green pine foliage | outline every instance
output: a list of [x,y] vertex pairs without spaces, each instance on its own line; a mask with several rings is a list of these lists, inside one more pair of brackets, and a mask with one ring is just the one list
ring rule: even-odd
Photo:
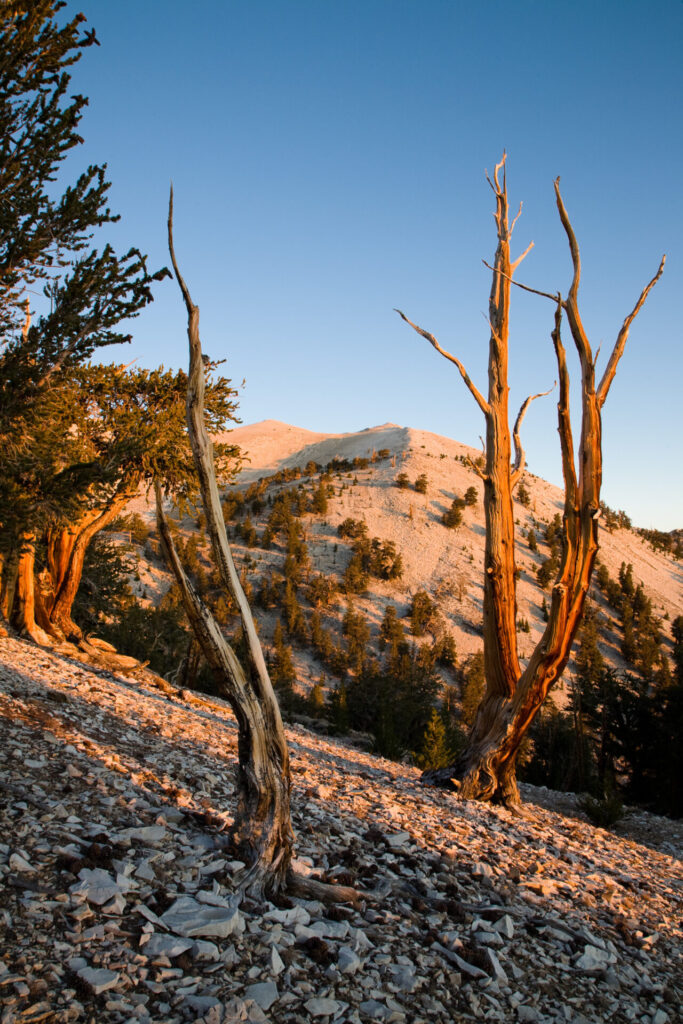
[[419,590],[413,596],[410,607],[409,614],[412,634],[418,637],[423,636],[433,622],[437,611],[437,606],[427,593],[423,590]]
[[442,522],[447,528],[456,529],[463,524],[463,511],[466,505],[466,501],[461,498],[455,498],[450,506],[442,516]]
[[454,752],[449,741],[446,726],[442,716],[437,709],[433,708],[423,736],[421,747],[414,759],[416,764],[424,770],[442,768],[453,762]]

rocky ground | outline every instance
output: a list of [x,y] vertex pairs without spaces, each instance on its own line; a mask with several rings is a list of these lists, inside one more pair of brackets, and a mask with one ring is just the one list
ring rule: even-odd
[[288,899],[279,906],[232,902],[232,881],[242,865],[230,859],[224,838],[231,819],[236,729],[227,705],[101,672],[12,638],[0,640],[0,1022],[113,1022],[344,1022],[387,1021],[435,1024],[473,1020],[672,1023],[680,1019],[683,996],[683,881],[680,862],[683,827],[640,812],[629,812],[612,834],[583,821],[574,798],[526,789],[528,817],[521,818],[421,786],[416,769],[387,762],[300,729],[289,729],[294,784],[293,809],[299,870],[353,885],[365,895],[358,909]]

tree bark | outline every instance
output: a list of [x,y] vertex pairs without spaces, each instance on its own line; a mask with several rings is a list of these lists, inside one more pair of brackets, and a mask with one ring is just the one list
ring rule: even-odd
[[[521,475],[524,461],[518,429],[531,397],[523,404],[514,427],[516,458],[512,467],[508,407],[508,349],[510,292],[514,271],[529,250],[511,264],[509,246],[513,225],[509,228],[504,156],[490,183],[496,197],[497,246],[490,300],[489,386],[485,403],[456,359],[442,351],[431,335],[407,321],[457,366],[487,419],[486,465],[483,474],[486,523],[484,617],[484,657],[486,690],[475,719],[466,750],[454,765],[423,773],[425,781],[455,787],[463,797],[495,801],[514,807],[520,802],[515,767],[520,744],[548,693],[564,671],[581,619],[598,548],[598,522],[602,476],[601,411],[626,343],[631,323],[663,271],[665,258],[623,324],[599,387],[595,383],[595,361],[577,309],[580,274],[579,248],[556,181],[555,190],[559,216],[568,239],[573,267],[573,277],[566,301],[559,295],[537,292],[555,303],[555,323],[552,334],[559,374],[558,428],[560,437],[565,493],[562,558],[544,633],[523,671],[519,665],[516,637],[516,597],[512,492]],[[569,404],[569,374],[560,331],[563,314],[567,319],[581,366],[582,422],[577,474]]]
[[160,486],[156,484],[157,513],[160,535],[168,558],[180,586],[185,609],[205,658],[212,669],[221,691],[232,707],[238,721],[238,803],[233,826],[233,838],[249,868],[245,885],[252,894],[272,894],[284,887],[289,876],[293,847],[290,808],[291,783],[287,745],[280,713],[249,606],[236,570],[227,538],[214,469],[212,447],[204,419],[204,372],[199,330],[199,312],[179,271],[173,246],[171,192],[169,207],[168,236],[171,259],[188,314],[188,337],[190,354],[186,408],[188,427],[214,559],[222,582],[237,604],[249,653],[249,665],[243,669],[210,612],[203,604],[185,575],[163,514]]
[[48,569],[50,577],[52,594],[47,604],[50,625],[57,634],[79,642],[83,637],[82,629],[72,620],[73,604],[80,585],[87,550],[95,536],[112,523],[138,491],[138,479],[121,484],[117,494],[107,507],[88,510],[77,523],[65,528],[53,529],[48,532]]
[[35,562],[35,534],[25,533],[22,537],[17,569],[16,586],[14,594],[11,615],[12,623],[20,634],[28,637],[43,646],[51,646],[52,642],[50,637],[36,621]]

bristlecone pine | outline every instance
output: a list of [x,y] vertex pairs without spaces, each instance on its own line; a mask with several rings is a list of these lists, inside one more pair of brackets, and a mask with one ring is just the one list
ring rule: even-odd
[[[425,781],[456,788],[464,798],[495,800],[513,808],[520,803],[515,767],[521,741],[547,695],[564,670],[580,623],[598,548],[598,523],[602,475],[601,414],[633,321],[663,271],[665,258],[623,323],[600,382],[596,385],[594,356],[579,313],[580,256],[577,241],[560,193],[558,177],[554,184],[558,212],[569,243],[574,273],[566,300],[563,295],[532,291],[553,301],[556,310],[552,335],[559,375],[558,427],[560,436],[565,493],[561,565],[553,588],[546,630],[523,670],[519,663],[516,630],[516,592],[512,493],[524,470],[525,458],[519,435],[522,420],[531,401],[541,395],[529,396],[521,407],[512,434],[515,451],[514,465],[508,411],[508,349],[510,294],[514,273],[532,246],[511,263],[510,241],[519,212],[510,225],[504,156],[489,183],[496,197],[497,245],[489,304],[490,333],[487,400],[477,389],[459,359],[442,349],[434,336],[410,321],[399,309],[399,315],[455,365],[486,418],[486,468],[478,471],[483,480],[486,526],[484,603],[483,607],[486,690],[463,755],[452,766],[424,773]],[[568,369],[560,331],[564,313],[580,360],[582,421],[577,460],[570,421]]]

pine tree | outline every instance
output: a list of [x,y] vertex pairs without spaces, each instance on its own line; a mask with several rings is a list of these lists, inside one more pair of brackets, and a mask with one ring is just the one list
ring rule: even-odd
[[416,764],[422,769],[439,768],[446,766],[453,756],[453,751],[448,742],[446,728],[442,716],[434,707],[424,734],[420,751],[415,757]]

